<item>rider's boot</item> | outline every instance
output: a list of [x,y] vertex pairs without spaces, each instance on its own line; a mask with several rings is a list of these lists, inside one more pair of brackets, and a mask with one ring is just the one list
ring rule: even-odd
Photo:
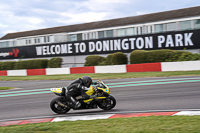
[[79,108],[81,105],[81,103],[71,96],[67,96],[67,99],[71,101],[73,106],[73,108]]

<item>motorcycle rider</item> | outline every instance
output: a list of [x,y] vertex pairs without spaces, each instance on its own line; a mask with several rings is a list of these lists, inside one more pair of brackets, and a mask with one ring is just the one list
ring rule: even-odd
[[67,86],[67,90],[65,95],[67,99],[71,101],[74,107],[75,108],[79,108],[81,105],[82,104],[78,101],[77,101],[75,97],[77,96],[81,96],[80,95],[84,98],[82,99],[88,99],[97,97],[95,95],[91,96],[89,96],[84,92],[88,90],[91,84],[95,84],[95,82],[93,83],[91,78],[88,76],[84,76],[81,78],[79,78],[75,80]]

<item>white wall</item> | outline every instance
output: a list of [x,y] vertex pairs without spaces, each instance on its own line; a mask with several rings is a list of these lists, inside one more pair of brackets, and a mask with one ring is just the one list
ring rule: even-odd
[[47,68],[45,69],[46,71],[46,75],[50,75],[63,74],[70,74],[70,68]]
[[187,71],[196,70],[200,70],[200,61],[184,61],[182,62],[163,62],[161,63],[161,67],[162,71]]
[[27,76],[27,71],[25,70],[8,70],[7,72],[7,76]]
[[111,66],[95,66],[95,73],[126,73],[126,65],[113,65]]

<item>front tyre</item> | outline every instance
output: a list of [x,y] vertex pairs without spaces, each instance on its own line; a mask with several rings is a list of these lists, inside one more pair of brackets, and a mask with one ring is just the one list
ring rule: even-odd
[[66,102],[65,98],[61,97],[57,97],[53,99],[50,104],[50,109],[51,107],[52,111],[58,114],[63,114],[67,113],[70,109],[71,108],[66,108],[60,105],[59,104],[59,103],[66,104]]
[[114,108],[116,104],[116,100],[113,96],[109,96],[108,98],[101,100],[98,104],[99,108],[103,109],[104,110],[110,110]]

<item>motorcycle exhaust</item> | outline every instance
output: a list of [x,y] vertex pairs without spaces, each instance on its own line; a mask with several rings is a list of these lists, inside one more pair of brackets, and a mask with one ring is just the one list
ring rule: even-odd
[[57,102],[58,105],[61,106],[65,108],[70,108],[68,106],[60,102]]

